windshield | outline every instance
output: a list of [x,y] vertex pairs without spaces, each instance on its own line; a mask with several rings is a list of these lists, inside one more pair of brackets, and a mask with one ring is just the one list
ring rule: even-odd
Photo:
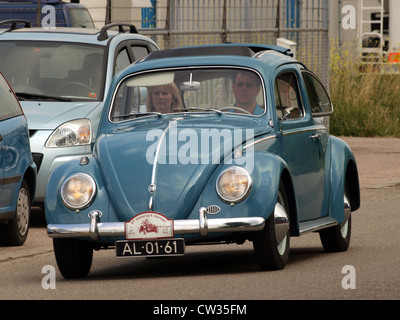
[[115,122],[123,121],[133,117],[159,115],[167,113],[188,112],[194,112],[233,113],[251,116],[261,116],[265,110],[263,86],[261,79],[257,73],[246,69],[221,68],[215,67],[213,68],[196,68],[146,73],[127,78],[119,87],[116,93],[110,115],[110,121]]
[[95,28],[93,21],[88,10],[79,7],[75,8],[76,7],[72,7],[68,9],[71,17],[71,21],[72,27],[74,27]]
[[20,100],[39,100],[54,99],[63,101],[100,100],[103,95],[103,61],[105,49],[99,46],[85,45],[75,43],[36,41],[21,41],[9,42],[1,41],[0,46],[0,69],[7,79]]

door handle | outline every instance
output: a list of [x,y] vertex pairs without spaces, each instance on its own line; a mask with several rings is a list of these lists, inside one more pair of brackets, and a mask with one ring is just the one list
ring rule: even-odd
[[321,139],[322,135],[319,133],[315,133],[317,134],[314,134],[309,137],[312,141],[316,141]]

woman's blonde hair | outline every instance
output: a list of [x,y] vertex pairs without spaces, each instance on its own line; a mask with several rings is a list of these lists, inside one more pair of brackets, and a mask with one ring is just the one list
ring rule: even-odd
[[153,102],[152,95],[156,88],[160,88],[160,87],[164,90],[172,94],[173,99],[171,107],[171,112],[175,108],[180,108],[183,106],[180,92],[178,88],[175,84],[175,83],[165,85],[148,87],[147,90],[148,90],[146,106],[147,106],[147,111],[150,112],[154,112],[155,110]]

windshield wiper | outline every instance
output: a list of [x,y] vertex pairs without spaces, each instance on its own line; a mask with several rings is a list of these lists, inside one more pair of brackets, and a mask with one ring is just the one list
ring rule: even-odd
[[21,92],[15,92],[16,96],[21,100],[43,100],[60,101],[64,101],[69,102],[73,100],[71,98],[67,98],[56,96],[50,96],[42,94],[38,94]]
[[161,117],[162,113],[156,112],[143,112],[139,113],[133,113],[118,115],[112,116],[112,120],[116,119],[117,118],[123,118],[134,117],[138,117],[150,115],[155,115],[159,117]]
[[189,107],[191,108],[177,108],[172,110],[177,111],[208,111],[215,112],[219,114],[223,114],[221,113],[223,112],[217,109],[207,108],[193,107]]

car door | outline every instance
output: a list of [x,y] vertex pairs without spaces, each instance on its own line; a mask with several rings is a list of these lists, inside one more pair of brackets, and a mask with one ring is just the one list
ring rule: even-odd
[[309,108],[305,106],[299,85],[300,76],[296,69],[283,71],[278,74],[275,79],[275,98],[277,113],[280,118],[281,132],[281,153],[282,157],[287,163],[290,169],[292,176],[298,207],[299,218],[300,222],[315,219],[325,215],[324,209],[325,205],[325,161],[326,145],[323,145],[327,136],[326,129],[322,126],[316,125],[311,116]]
[[21,169],[20,162],[24,153],[30,152],[28,132],[26,124],[26,120],[17,99],[2,74],[0,74],[0,162],[1,166],[0,171],[0,212],[7,212],[11,211],[13,195],[18,191],[18,187],[21,181]]

